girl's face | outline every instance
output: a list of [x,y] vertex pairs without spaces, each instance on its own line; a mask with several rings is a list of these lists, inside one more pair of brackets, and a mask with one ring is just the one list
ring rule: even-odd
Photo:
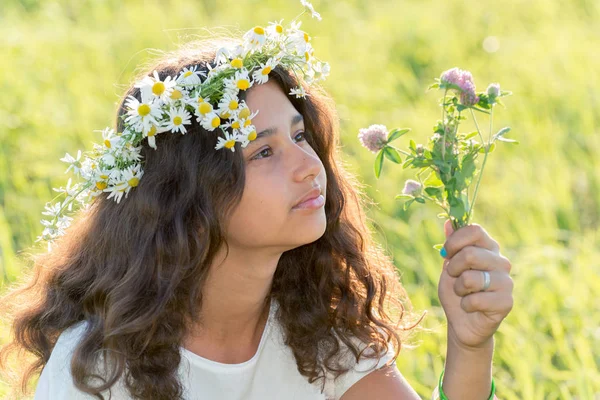
[[[265,248],[276,254],[313,242],[324,234],[326,226],[326,218],[324,205],[317,208],[299,209],[293,207],[312,189],[319,186],[324,199],[326,195],[326,175],[324,166],[314,150],[305,139],[305,127],[302,117],[276,82],[269,81],[264,84],[254,86],[248,90],[246,101],[251,111],[259,111],[252,121],[258,135],[257,139],[249,143],[242,151],[246,167],[246,182],[241,202],[234,211],[227,227],[227,239],[231,246],[248,249],[255,248]],[[272,134],[261,136],[261,132],[266,130]]]

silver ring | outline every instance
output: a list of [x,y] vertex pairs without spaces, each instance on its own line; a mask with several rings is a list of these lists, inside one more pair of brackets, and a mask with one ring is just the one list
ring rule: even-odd
[[489,287],[491,282],[490,275],[488,271],[482,271],[484,276],[484,284],[483,289],[480,290],[482,291],[486,291]]

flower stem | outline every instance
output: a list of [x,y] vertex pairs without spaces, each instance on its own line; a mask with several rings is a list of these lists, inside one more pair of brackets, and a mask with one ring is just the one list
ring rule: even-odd
[[445,161],[445,142],[446,134],[445,113],[445,102],[448,90],[449,89],[445,89],[444,95],[442,103],[442,121],[443,129],[442,150],[442,160]]
[[[480,184],[483,172],[487,158],[489,150],[489,144],[485,148],[485,152],[484,159],[482,165],[481,171],[480,171],[474,194],[473,199],[469,208],[467,215],[467,224],[469,224],[472,213],[472,210],[474,207],[478,191],[479,185]],[[470,111],[476,126],[478,132],[483,142],[483,138],[474,114],[470,107]],[[490,113],[493,114],[493,107]],[[490,126],[490,136],[491,134],[491,125]],[[491,118],[489,123],[491,124]],[[489,142],[489,138],[488,141]]]

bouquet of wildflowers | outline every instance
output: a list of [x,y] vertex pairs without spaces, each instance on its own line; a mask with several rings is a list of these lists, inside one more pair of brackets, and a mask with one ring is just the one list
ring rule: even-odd
[[[433,128],[434,133],[426,145],[417,144],[411,139],[407,151],[401,150],[391,145],[391,142],[410,132],[409,128],[388,130],[384,125],[375,124],[367,128],[360,129],[358,137],[362,145],[377,155],[374,168],[376,177],[379,178],[385,158],[406,168],[419,169],[416,180],[411,179],[407,180],[401,194],[397,195],[395,199],[406,199],[404,206],[405,211],[413,202],[424,203],[431,201],[444,209],[437,217],[451,220],[454,231],[471,223],[476,198],[483,170],[488,156],[495,148],[497,141],[517,144],[520,142],[504,137],[510,128],[505,126],[492,136],[492,129],[494,105],[504,105],[499,98],[513,94],[508,91],[501,91],[498,83],[491,83],[485,92],[476,92],[471,73],[457,68],[453,68],[442,73],[427,90],[438,89],[444,92],[440,104],[442,111],[442,119],[437,121]],[[486,141],[483,136],[475,115],[474,111],[489,115],[489,134]],[[467,119],[466,112],[471,114],[476,130],[469,133],[459,132],[460,123]],[[484,155],[480,173],[477,171],[476,162],[480,154]],[[471,199],[469,192],[475,176],[479,176]],[[442,245],[433,246],[439,250]],[[421,177],[427,172],[426,178]],[[405,156],[403,161],[401,154]]]

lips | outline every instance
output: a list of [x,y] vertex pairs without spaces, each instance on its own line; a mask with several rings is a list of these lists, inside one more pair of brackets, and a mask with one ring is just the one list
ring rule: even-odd
[[317,198],[321,193],[321,191],[319,187],[317,188],[315,188],[310,191],[295,204],[294,207],[296,207],[300,204],[306,201]]

